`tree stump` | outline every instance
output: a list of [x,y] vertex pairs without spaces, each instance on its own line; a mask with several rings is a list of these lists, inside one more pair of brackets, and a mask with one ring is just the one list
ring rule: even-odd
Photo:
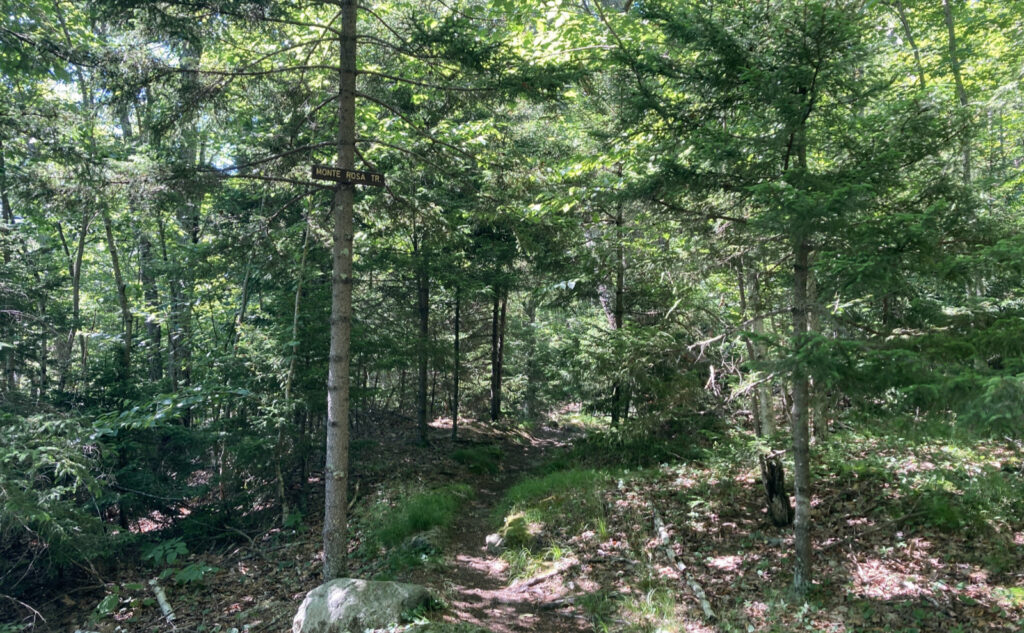
[[778,454],[760,456],[761,475],[766,495],[766,500],[769,517],[775,526],[782,527],[790,525],[793,520],[794,512],[785,488],[785,480],[784,469]]

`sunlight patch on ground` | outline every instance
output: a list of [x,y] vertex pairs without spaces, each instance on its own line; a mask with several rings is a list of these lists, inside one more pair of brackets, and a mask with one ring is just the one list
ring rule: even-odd
[[692,619],[688,619],[681,622],[682,627],[681,630],[687,633],[718,633],[718,629],[707,625],[700,621]]
[[493,558],[484,558],[462,554],[458,554],[455,559],[457,564],[462,567],[469,568],[484,574],[489,574],[493,573],[499,575],[504,572],[508,566],[507,562],[499,557]]
[[936,470],[937,466],[930,461],[926,460],[920,461],[913,457],[909,457],[904,461],[900,465],[896,470],[897,473],[901,475],[906,475],[912,473],[930,472]]
[[732,555],[727,555],[725,556],[720,556],[708,559],[706,562],[708,566],[722,571],[735,572],[741,568],[743,560],[740,556]]
[[153,511],[146,518],[141,518],[134,522],[129,524],[130,531],[133,533],[147,533],[164,529],[171,523],[171,518],[158,511]]
[[[428,426],[434,429],[451,429],[451,417],[440,417],[432,420],[428,421]],[[461,422],[461,415],[460,420]]]
[[681,578],[678,570],[674,567],[667,565],[658,565],[654,567],[657,577],[664,579],[677,580]]
[[856,564],[853,571],[853,581],[852,593],[859,596],[872,599],[889,600],[911,598],[916,598],[931,592],[922,588],[923,579],[919,574],[907,573],[897,568],[895,564],[877,559],[867,559]]
[[688,489],[693,488],[697,486],[699,482],[692,477],[687,476],[683,475],[679,475],[671,484],[677,488]]
[[770,614],[770,607],[763,601],[756,600],[754,601],[749,601],[744,604],[743,610],[748,620],[755,622],[765,622]]
[[1024,586],[1015,586],[1011,587],[1001,586],[996,588],[993,592],[997,599],[1004,608],[1018,608],[1024,606]]
[[866,517],[852,517],[845,520],[846,525],[852,527],[869,527],[875,525],[875,521],[872,520]]

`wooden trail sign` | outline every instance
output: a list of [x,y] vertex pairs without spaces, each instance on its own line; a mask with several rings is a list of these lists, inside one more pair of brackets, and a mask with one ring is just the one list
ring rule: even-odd
[[380,187],[386,186],[385,179],[383,174],[355,170],[348,170],[326,165],[316,165],[312,167],[312,175],[313,179],[330,180],[350,184],[359,184]]

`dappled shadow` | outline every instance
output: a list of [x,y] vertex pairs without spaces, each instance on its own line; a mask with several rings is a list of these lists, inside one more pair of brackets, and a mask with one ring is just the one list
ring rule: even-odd
[[[569,590],[563,585],[561,577],[554,575],[542,582],[508,583],[506,562],[485,550],[486,536],[494,530],[490,515],[503,492],[540,463],[550,451],[565,445],[567,430],[540,427],[531,432],[477,426],[460,430],[463,434],[463,444],[501,442],[503,453],[498,473],[474,476],[477,498],[450,529],[451,537],[446,567],[441,574],[422,569],[409,572],[408,579],[434,588],[447,601],[449,610],[444,619],[478,625],[498,633],[566,633],[594,631],[589,621],[569,602],[564,602]],[[443,421],[432,424],[431,434],[446,438],[451,429]]]
[[792,579],[792,530],[774,528],[763,509],[763,492],[753,470],[720,480],[700,480],[681,470],[663,469],[660,478],[627,482],[610,500],[615,528],[643,525],[656,510],[664,516],[675,556],[685,565],[685,573],[655,556],[657,572],[677,588],[677,594],[697,605],[682,574],[688,574],[704,588],[718,617],[751,631],[777,631],[781,621],[816,631],[852,632],[894,630],[936,632],[989,630],[1019,633],[1024,617],[1024,546],[1024,534],[1017,532],[958,532],[912,523],[913,500],[897,498],[890,489],[857,490],[847,482],[818,482],[824,495],[813,498],[813,524],[815,583],[805,608],[789,604],[788,588]]

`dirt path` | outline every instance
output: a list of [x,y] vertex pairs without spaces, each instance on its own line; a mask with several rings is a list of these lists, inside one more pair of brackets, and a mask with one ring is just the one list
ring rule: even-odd
[[540,464],[547,453],[564,445],[569,435],[562,429],[543,427],[535,430],[526,444],[507,447],[502,471],[498,476],[482,480],[474,503],[453,528],[451,545],[453,566],[445,571],[445,593],[449,601],[453,620],[475,624],[499,633],[509,633],[527,631],[541,633],[594,631],[592,625],[579,610],[566,602],[568,591],[560,574],[549,571],[534,578],[508,584],[504,561],[485,550],[485,539],[493,530],[490,514],[506,489],[518,481],[532,468]]

